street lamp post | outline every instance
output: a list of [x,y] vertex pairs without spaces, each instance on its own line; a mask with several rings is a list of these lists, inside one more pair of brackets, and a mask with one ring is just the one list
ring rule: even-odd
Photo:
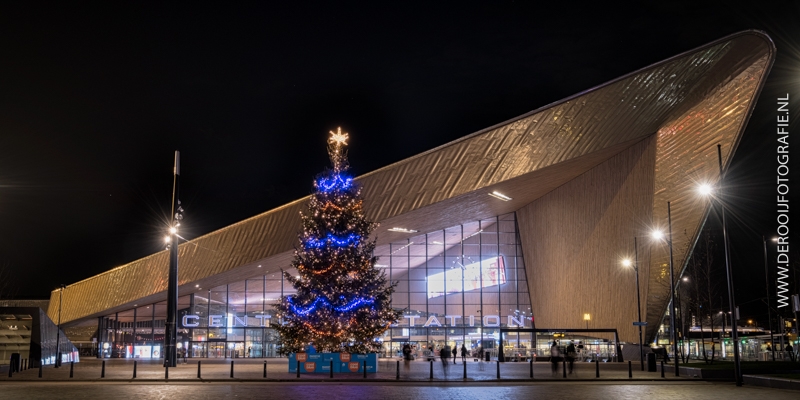
[[[639,336],[640,358],[641,370],[644,371],[643,348],[643,341],[642,324],[641,309],[640,296],[639,281],[638,258],[638,249],[636,237],[634,237],[634,244],[635,252],[633,265],[632,265],[635,272],[636,280],[637,303],[638,323]],[[626,259],[622,262],[627,266],[631,265],[630,261]]]
[[[669,255],[670,300],[670,306],[669,310],[670,318],[670,330],[673,347],[673,352],[675,360],[675,376],[679,376],[679,368],[676,330],[675,309],[675,284],[674,277],[673,254],[672,234],[671,215],[671,204],[668,200],[667,204],[668,208],[668,238],[666,239],[669,249]],[[663,234],[659,231],[654,231],[652,236],[656,239],[663,239]]]
[[771,315],[771,313],[769,283],[768,263],[767,244],[764,236],[762,234],[762,238],[764,253],[765,276],[767,299],[768,319],[769,331],[770,329],[771,344],[770,348],[772,349],[772,361],[775,362],[775,346]]
[[65,285],[61,283],[59,293],[59,302],[58,323],[57,330],[56,353],[56,357],[55,368],[61,367],[61,354],[60,343],[61,321],[62,302],[63,292],[64,288],[65,290]]
[[724,349],[724,340],[725,330],[726,318],[724,310],[720,311],[722,322],[722,331],[720,337],[720,342],[721,346],[720,351],[721,351],[721,355],[725,352]]
[[[729,306],[731,314],[731,326],[734,356],[736,386],[742,386],[742,378],[738,344],[737,321],[737,317],[735,307],[735,300],[733,274],[730,262],[730,256],[729,243],[726,226],[725,207],[723,203],[719,201],[722,226],[727,280]],[[718,144],[718,159],[720,174],[720,184],[724,176],[721,155],[721,145]]]
[[177,314],[178,292],[178,241],[177,228],[180,224],[183,210],[179,198],[180,160],[179,151],[175,152],[174,174],[172,207],[170,231],[170,236],[168,241],[170,244],[168,280],[167,311],[167,320],[165,321],[164,352],[164,367],[176,367],[177,351],[176,345],[177,339]]

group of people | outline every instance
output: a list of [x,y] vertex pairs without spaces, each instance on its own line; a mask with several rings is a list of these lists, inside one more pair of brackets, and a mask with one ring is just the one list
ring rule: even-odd
[[[459,352],[463,363],[465,363],[469,353],[465,345],[463,343],[460,350],[455,346],[451,347],[446,343],[439,351],[439,356],[442,362],[445,373],[447,373],[450,359],[452,356],[453,364],[457,364],[457,360]],[[410,370],[410,363],[413,359],[414,350],[410,344],[406,343],[402,348],[402,352],[404,360],[404,366],[406,370]],[[429,359],[434,359],[434,350],[433,346],[429,346],[428,349]]]
[[574,341],[570,341],[566,347],[559,346],[558,340],[553,342],[550,348],[550,358],[552,369],[552,375],[557,375],[558,371],[558,364],[563,361],[566,361],[568,368],[568,373],[572,375],[573,371],[575,358],[577,357],[577,349]]

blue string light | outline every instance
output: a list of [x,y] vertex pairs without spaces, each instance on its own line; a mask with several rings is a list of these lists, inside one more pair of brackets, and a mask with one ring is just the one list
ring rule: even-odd
[[352,244],[356,243],[360,240],[361,236],[354,233],[347,236],[343,238],[341,238],[329,233],[323,240],[312,238],[308,238],[305,242],[305,248],[319,248],[324,246],[329,243],[338,247],[348,246]]
[[345,189],[349,188],[352,183],[352,177],[343,177],[337,174],[330,177],[324,177],[319,179],[316,183],[317,188],[324,192],[329,192],[336,189]]
[[[347,312],[364,305],[374,304],[375,300],[373,299],[355,298],[343,306],[333,307],[328,300],[323,297],[317,297],[309,306],[303,307],[299,307],[292,304],[294,297],[288,297],[291,309],[296,314],[306,316],[317,308],[319,304],[321,304],[334,310],[340,312]],[[340,297],[344,300],[344,295]]]

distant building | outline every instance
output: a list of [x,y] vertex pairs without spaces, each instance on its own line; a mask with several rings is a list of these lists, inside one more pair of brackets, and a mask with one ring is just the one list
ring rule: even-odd
[[57,324],[53,323],[42,308],[36,307],[8,307],[0,306],[0,364],[9,364],[13,354],[18,354],[19,359],[27,359],[30,367],[37,367],[41,364],[46,365],[54,364],[58,355],[57,340],[62,356],[62,362],[79,361],[78,349],[72,344],[63,332],[59,336]]

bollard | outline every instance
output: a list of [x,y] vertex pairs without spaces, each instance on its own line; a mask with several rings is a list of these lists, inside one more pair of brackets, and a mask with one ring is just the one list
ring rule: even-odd
[[167,364],[165,367],[165,380],[168,380],[169,376],[169,367]]
[[134,361],[133,368],[133,379],[137,378],[137,361]]
[[629,369],[629,378],[632,378],[632,365],[630,359],[628,363]]
[[263,378],[267,378],[267,362],[265,359],[263,369]]
[[300,376],[300,362],[298,359],[297,364],[297,372],[296,370],[297,374],[296,377],[299,378]]
[[69,378],[73,378],[74,366],[74,362],[70,362],[70,369]]
[[104,378],[105,376],[105,360],[102,361],[101,372],[101,378]]
[[11,363],[9,364],[8,377],[10,378],[12,377],[13,371],[13,363]]
[[363,378],[367,379],[367,365],[366,360],[364,360],[363,365]]
[[400,363],[399,359],[396,363],[396,380],[399,380],[400,378]]
[[563,378],[565,378],[567,377],[566,364],[566,357],[562,357],[562,362]]
[[232,359],[231,363],[230,374],[230,378],[234,378],[234,362]]
[[529,363],[530,365],[530,372],[529,370],[530,378],[532,379],[534,378],[533,367],[533,359],[532,357]]
[[433,378],[433,361],[429,361],[430,365],[430,370],[429,379],[432,380]]
[[40,361],[39,366],[38,377],[41,378],[42,378],[42,373],[43,367],[41,362]]
[[201,379],[201,361],[199,360],[198,362],[197,377],[199,379]]
[[664,362],[662,359],[661,364],[661,377],[663,378],[665,377],[664,370]]
[[500,366],[499,359],[496,363],[496,375],[498,380],[501,379],[500,374]]
[[331,358],[330,363],[330,378],[331,378],[335,377],[333,375],[334,370],[333,372],[333,361]]
[[467,378],[467,365],[465,361],[463,364],[463,379],[466,380]]
[[595,359],[596,371],[596,378],[598,378],[600,377],[599,366],[599,359],[596,355]]

